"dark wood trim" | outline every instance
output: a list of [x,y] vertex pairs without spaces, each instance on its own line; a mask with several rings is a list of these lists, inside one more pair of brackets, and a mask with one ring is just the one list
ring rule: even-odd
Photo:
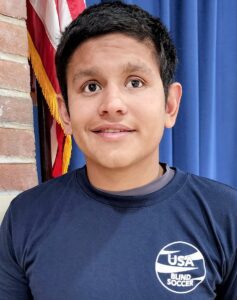
[[39,126],[40,146],[41,168],[41,172],[42,182],[43,182],[52,178],[52,170],[51,149],[51,145],[50,130],[52,123],[52,118],[47,104],[43,95],[40,87],[37,81],[36,82],[36,93],[37,97],[38,113]]

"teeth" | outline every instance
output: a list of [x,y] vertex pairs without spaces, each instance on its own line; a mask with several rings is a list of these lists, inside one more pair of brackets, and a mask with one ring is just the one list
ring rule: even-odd
[[123,130],[115,129],[104,129],[106,130],[102,130],[102,132],[109,133],[116,133],[123,132]]

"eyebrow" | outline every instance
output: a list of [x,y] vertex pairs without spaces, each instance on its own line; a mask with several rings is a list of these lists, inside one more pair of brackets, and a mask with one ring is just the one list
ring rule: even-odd
[[99,75],[97,74],[100,74],[99,70],[96,68],[90,68],[92,69],[87,69],[78,71],[74,74],[73,78],[73,82],[74,82],[79,79],[86,77],[94,77]]
[[[153,73],[152,72],[144,63],[135,64],[128,62],[123,68],[123,69],[122,73],[125,74],[136,72],[143,72],[149,74]],[[80,70],[75,73],[73,77],[73,82],[74,82],[79,79],[86,77],[95,77],[101,74],[101,73],[96,67],[88,69],[82,70]]]
[[143,72],[148,74],[152,73],[151,69],[146,66],[146,65],[142,63],[136,64],[131,63],[127,63],[124,68],[123,73],[127,73],[140,72],[138,71]]

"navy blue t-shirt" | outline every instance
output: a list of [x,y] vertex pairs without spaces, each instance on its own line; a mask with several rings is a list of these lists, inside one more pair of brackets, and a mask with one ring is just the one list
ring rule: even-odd
[[3,221],[0,233],[0,300],[7,300],[122,300],[127,299],[131,300],[184,299],[202,300],[217,299],[227,300],[237,299],[237,264],[236,260],[237,242],[237,191],[225,185],[177,170],[172,180],[163,188],[147,195],[133,196],[125,196],[113,195],[97,190],[91,186],[87,178],[85,167],[50,181],[25,192],[12,201]]

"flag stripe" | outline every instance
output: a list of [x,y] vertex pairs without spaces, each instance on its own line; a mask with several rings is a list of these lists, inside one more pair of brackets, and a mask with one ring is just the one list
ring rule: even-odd
[[71,14],[72,19],[74,19],[84,10],[86,6],[86,2],[84,0],[78,1],[73,1],[67,0],[68,5],[69,9],[69,10]]
[[50,81],[53,86],[56,93],[60,93],[59,85],[56,76],[56,70],[54,62],[55,50],[50,41],[45,31],[45,28],[41,20],[38,16],[33,7],[32,7],[30,3],[27,7],[27,14],[29,19],[35,21],[33,22],[28,23],[28,30],[33,41],[36,49],[41,58],[44,67]]
[[30,57],[34,71],[52,115],[58,123],[55,128],[57,140],[57,152],[52,174],[55,177],[65,173],[68,167],[71,153],[71,136],[64,136],[61,120],[59,115],[56,94],[60,92],[60,90],[56,75],[56,70],[54,60],[56,49],[59,42],[61,33],[64,29],[85,7],[85,2],[82,0],[27,0],[27,20],[29,43]]
[[59,42],[60,36],[60,32],[58,16],[55,1],[41,0],[29,0],[32,6],[45,27],[45,31],[53,47],[56,49]]
[[70,11],[68,6],[68,2],[64,0],[59,0],[57,1],[58,9],[59,18],[60,28],[61,32],[63,32],[66,26],[70,23],[71,23],[72,19]]
[[49,107],[51,114],[60,125],[61,123],[60,116],[59,116],[57,100],[55,91],[43,66],[41,58],[38,53],[31,38],[30,34],[28,34],[28,38],[29,48],[30,57],[33,69],[37,79],[42,89],[42,92]]

